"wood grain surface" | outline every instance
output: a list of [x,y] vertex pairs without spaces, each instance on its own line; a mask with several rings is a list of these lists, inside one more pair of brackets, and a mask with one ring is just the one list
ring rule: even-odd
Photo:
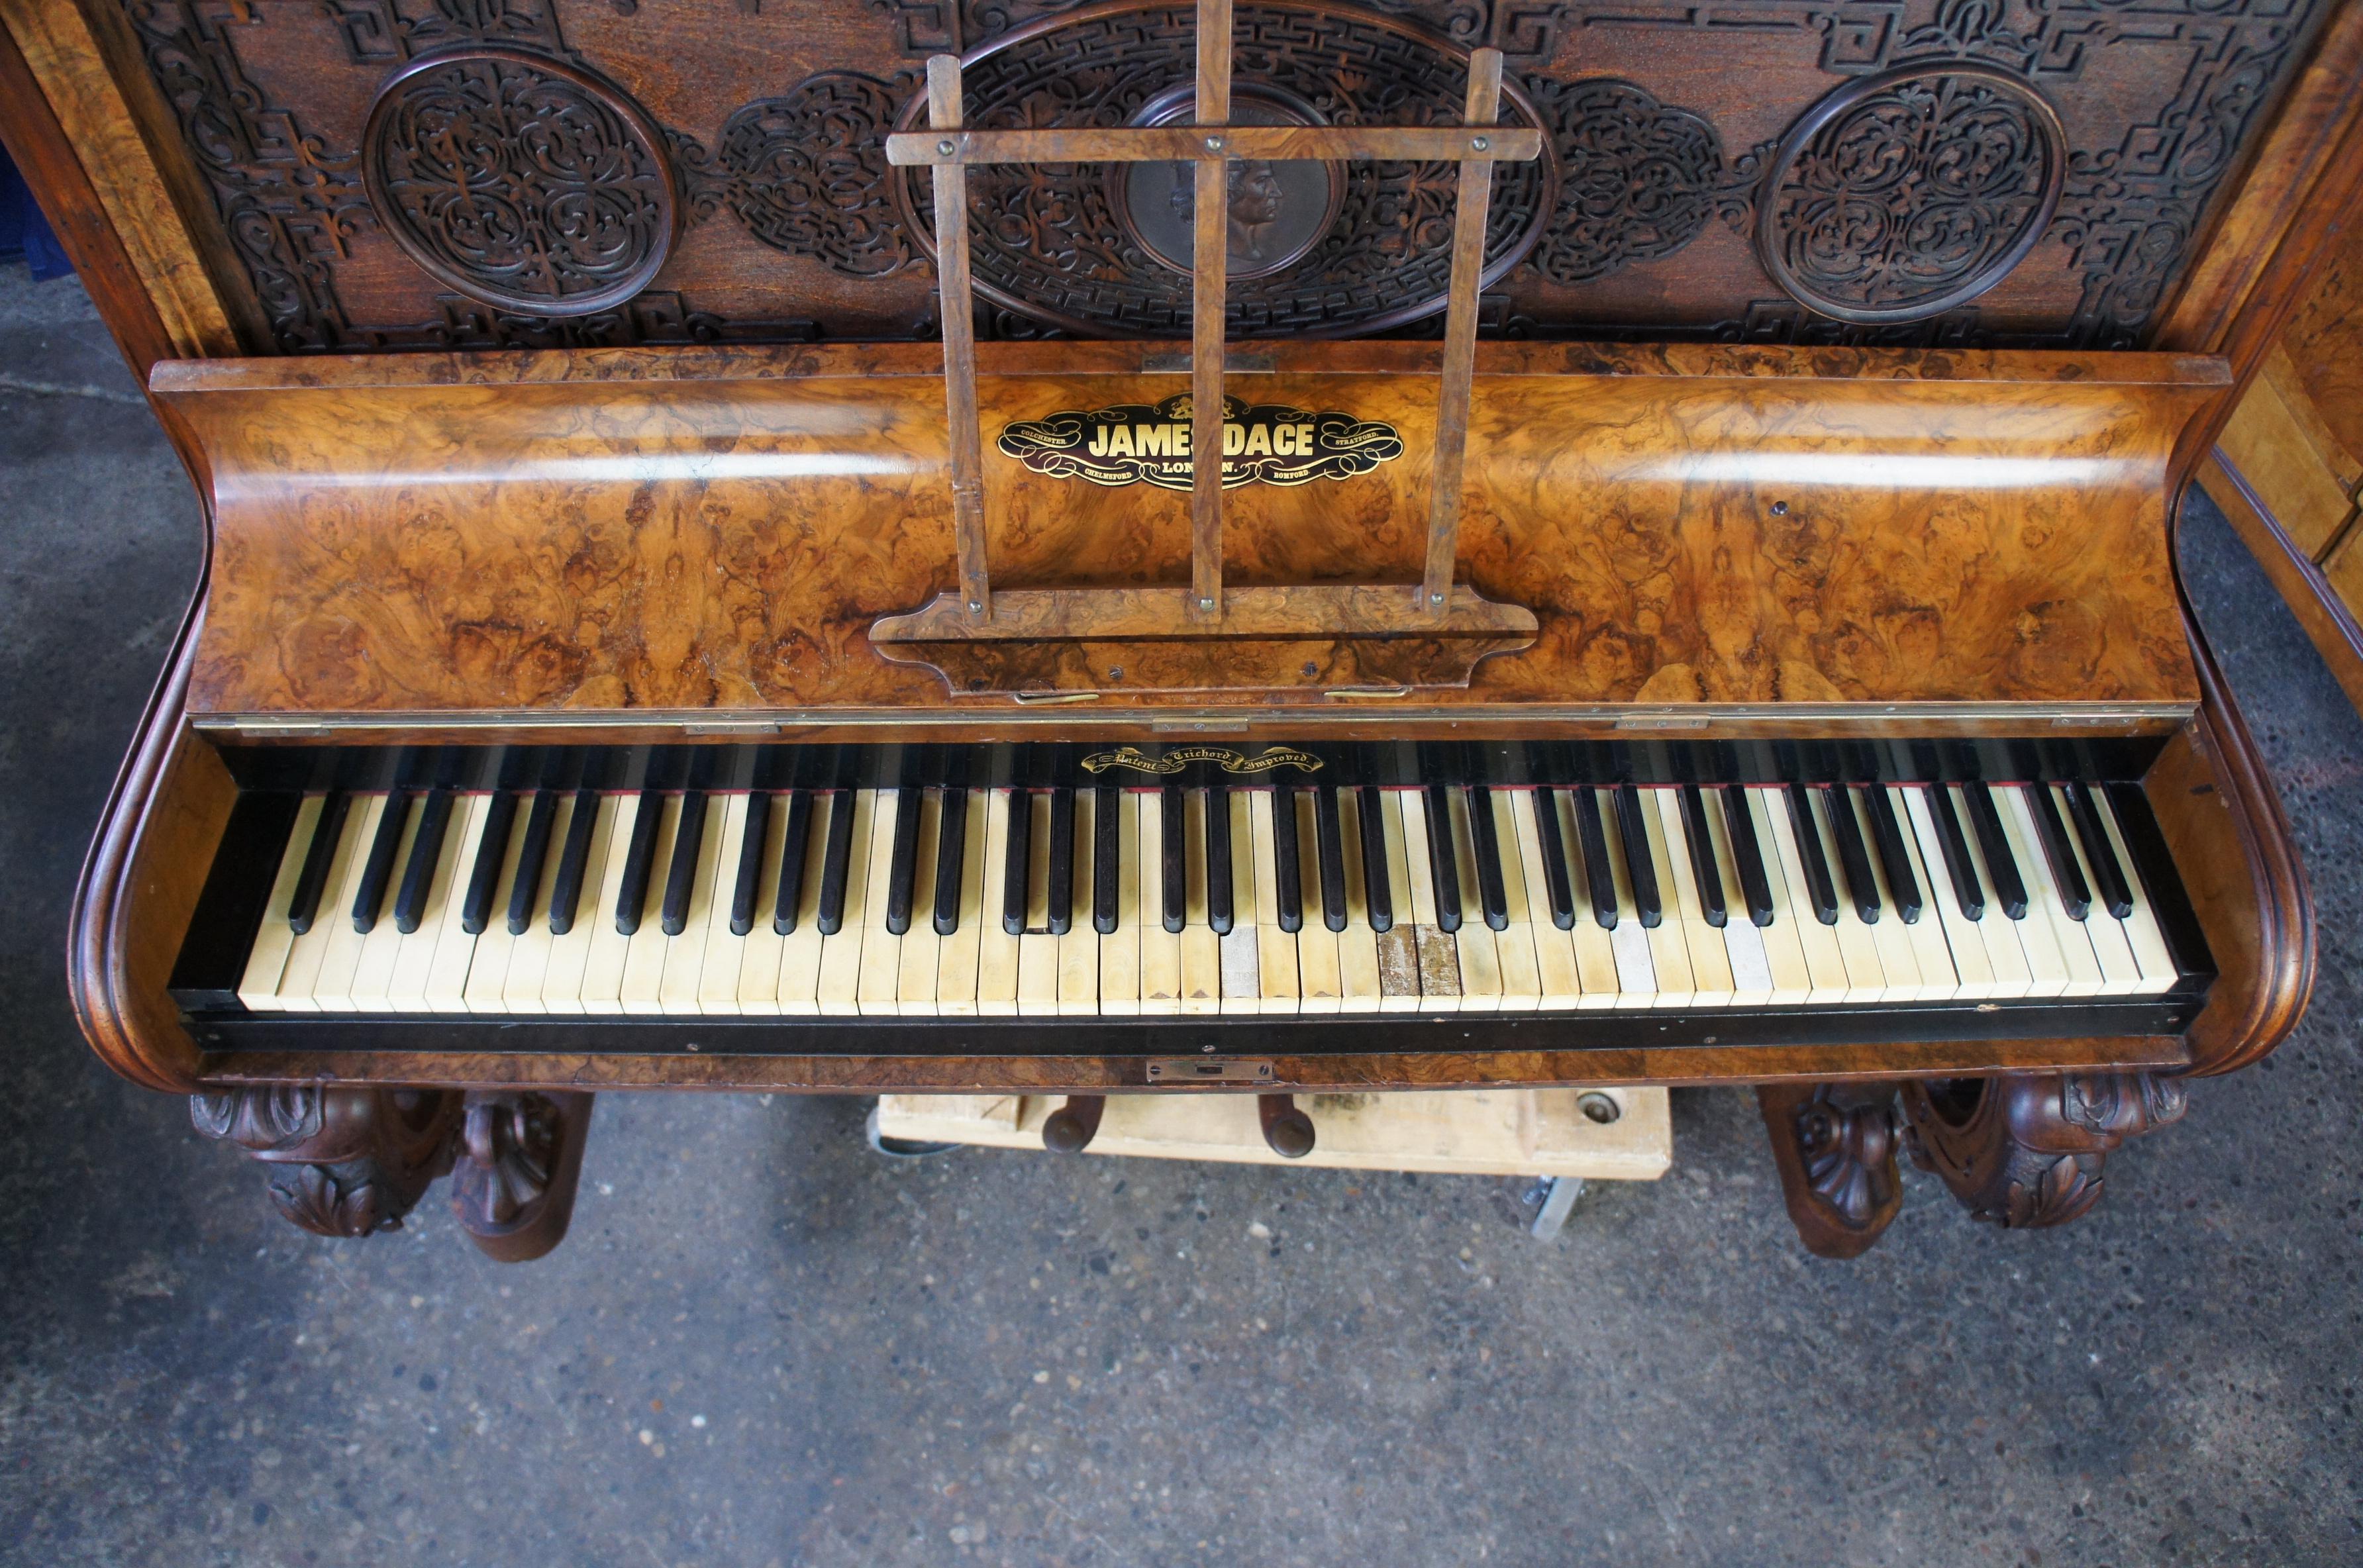
[[[1274,1079],[1259,1092],[1673,1085],[1958,1077],[2069,1066],[2178,1069],[2190,1062],[2188,1043],[2178,1037],[2112,1038],[1802,1045],[1744,1051],[1724,1048],[1297,1056],[1273,1053]],[[328,1072],[339,1082],[568,1088],[661,1088],[834,1093],[1049,1093],[1147,1089],[1146,1058],[975,1056],[849,1057],[642,1056],[547,1054],[232,1053],[206,1058],[205,1083],[309,1082]],[[1165,1087],[1159,1093],[1233,1092],[1209,1088]]]
[[[161,367],[152,386],[209,466],[216,559],[190,705],[194,715],[560,711],[578,716],[758,711],[802,723],[865,712],[922,719],[959,704],[932,676],[882,658],[864,629],[956,586],[939,357],[891,347],[225,362]],[[1462,718],[1556,703],[2188,705],[2197,700],[2167,555],[2165,465],[2183,420],[2223,384],[2220,363],[2173,357],[1485,345],[1473,393],[1459,577],[1481,594],[1536,613],[1537,645],[1479,668]],[[1349,480],[1237,488],[1225,498],[1228,575],[1239,583],[1416,582],[1435,407],[1433,348],[1354,344],[1271,347],[1272,376],[1241,380],[1254,400],[1387,420],[1403,435],[1404,456]],[[1170,585],[1188,580],[1188,511],[1180,497],[1144,485],[1113,490],[1034,472],[988,448],[986,516],[994,583],[1033,589]],[[981,348],[985,425],[1169,394],[1184,378],[1142,373],[1139,346],[1021,345]],[[1203,700],[1126,690],[1102,713]]]

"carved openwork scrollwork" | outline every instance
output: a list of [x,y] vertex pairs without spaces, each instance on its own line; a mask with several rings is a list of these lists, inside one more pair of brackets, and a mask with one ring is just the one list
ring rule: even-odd
[[916,254],[893,203],[883,141],[899,100],[888,84],[855,72],[827,72],[808,78],[780,97],[760,100],[738,108],[725,121],[712,158],[712,182],[703,184],[694,201],[701,216],[717,204],[726,206],[755,238],[784,253],[814,257],[838,272],[859,278],[884,277],[905,268]]
[[1720,138],[1707,119],[1683,109],[1670,107],[1630,82],[1587,80],[1569,83],[1537,83],[1535,91],[1561,165],[1559,199],[1532,261],[1537,271],[1563,285],[1588,282],[1632,263],[1670,256],[1690,243],[1715,214],[1724,163]]
[[2002,71],[1963,61],[1914,65],[1851,83],[1822,99],[1791,127],[1774,156],[1758,203],[1757,248],[1765,270],[1797,301],[1826,315],[1861,325],[1917,320],[1953,309],[1996,285],[2032,249],[2058,205],[2069,153],[2058,116],[2032,85]]
[[[1148,252],[1104,165],[982,166],[971,171],[971,257],[979,294],[1009,313],[1082,336],[1186,337],[1191,315],[1191,279]],[[1343,164],[1334,216],[1283,267],[1235,280],[1227,302],[1233,335],[1330,337],[1379,331],[1441,312],[1449,269],[1457,166],[1356,162]],[[965,57],[965,124],[978,129],[1121,126],[1154,112],[1151,101],[1193,76],[1195,34],[1193,7],[1170,0],[1123,0],[1017,28]],[[1333,126],[1459,124],[1466,82],[1467,50],[1415,24],[1327,0],[1242,0],[1234,16],[1237,75]],[[1497,166],[1482,280],[1495,283],[1530,252],[1557,195],[1556,159]],[[894,188],[920,244],[933,253],[931,193],[907,169]],[[1503,83],[1504,118],[1514,124],[1543,123],[1522,86]],[[897,126],[915,125],[924,105],[914,98]]]
[[568,61],[508,46],[476,46],[428,55],[396,71],[378,92],[362,135],[362,175],[373,207],[391,237],[422,268],[452,289],[489,304],[549,315],[589,315],[628,299],[647,286],[666,261],[678,226],[679,205],[662,131],[620,88]]

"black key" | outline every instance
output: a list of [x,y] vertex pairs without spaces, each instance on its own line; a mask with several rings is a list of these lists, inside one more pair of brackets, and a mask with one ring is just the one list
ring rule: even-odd
[[1493,813],[1491,788],[1482,785],[1470,787],[1465,793],[1480,899],[1486,925],[1496,931],[1506,930],[1509,922],[1504,875],[1503,870],[1497,821]]
[[1980,922],[1985,910],[1984,896],[1969,847],[1954,808],[1949,789],[1941,784],[1928,786],[1926,795],[1935,824],[1941,855],[1956,891],[1957,901],[1965,919]]
[[554,936],[570,933],[577,914],[602,797],[595,789],[578,790],[554,884],[548,928]]
[[314,924],[336,850],[349,817],[350,797],[338,790],[325,795],[313,838],[308,845],[288,914],[290,929],[298,935],[306,933]]
[[2088,918],[2091,901],[2090,892],[2067,837],[2048,786],[2038,782],[2026,786],[2039,840],[2069,916],[2080,922]]
[[1558,814],[1555,790],[1537,786],[1530,792],[1547,892],[1557,928],[1571,929],[1575,922],[1572,886],[1565,853],[1564,835]]
[[1270,793],[1273,818],[1275,900],[1281,929],[1291,933],[1303,928],[1302,866],[1295,810],[1295,787],[1290,784],[1274,783]]
[[556,791],[543,788],[534,792],[505,918],[511,935],[521,934],[529,927],[560,802]]
[[1758,927],[1768,927],[1773,922],[1774,911],[1769,878],[1745,787],[1736,784],[1724,786],[1722,800],[1736,866],[1751,922]]
[[661,824],[662,793],[650,789],[640,791],[614,916],[617,933],[629,936],[637,932],[645,911],[649,880]]
[[1615,812],[1634,902],[1644,929],[1654,929],[1662,922],[1662,904],[1643,814],[1647,807],[1636,787],[1629,784],[1617,787],[1615,793]]
[[1850,900],[1865,924],[1877,923],[1883,907],[1858,822],[1853,811],[1850,787],[1841,784],[1829,787],[1825,799],[1842,872]]
[[1007,834],[1004,872],[1004,927],[1006,933],[1018,936],[1026,930],[1030,867],[1031,792],[1018,788],[1010,791]]
[[1457,932],[1462,920],[1456,855],[1450,820],[1448,786],[1428,785],[1425,814],[1438,928],[1446,932]]
[[1234,927],[1231,823],[1228,807],[1228,790],[1225,786],[1210,786],[1204,792],[1205,823],[1204,829],[1208,922],[1217,934],[1227,934]]
[[1363,786],[1357,790],[1367,911],[1372,930],[1380,933],[1392,929],[1392,897],[1387,852],[1383,795],[1377,786]]
[[1727,911],[1719,867],[1714,856],[1702,791],[1695,784],[1685,784],[1680,792],[1691,867],[1703,917],[1711,926],[1720,928],[1727,924]]
[[805,876],[815,802],[814,792],[799,789],[790,794],[782,864],[776,889],[773,924],[775,934],[792,934],[796,925]]
[[488,800],[484,824],[464,896],[461,913],[462,929],[468,935],[481,934],[488,924],[499,877],[514,825],[517,796],[512,792],[495,789]]
[[917,787],[904,787],[895,790],[896,816],[888,884],[885,893],[885,918],[888,933],[899,936],[908,933],[914,900],[917,847],[925,790]]
[[1786,795],[1792,828],[1807,885],[1807,892],[1815,918],[1824,925],[1834,925],[1838,918],[1838,904],[1807,787],[1793,781],[1787,786]]
[[1586,877],[1587,889],[1595,924],[1603,929],[1614,930],[1619,919],[1612,867],[1594,789],[1581,785],[1574,790],[1573,798],[1579,841]]
[[453,803],[453,791],[440,785],[428,792],[422,806],[418,825],[394,904],[396,929],[405,935],[417,931],[429,898]]
[[1053,934],[1065,935],[1072,929],[1075,815],[1073,789],[1065,787],[1052,789],[1050,799],[1050,837],[1048,857],[1048,931]]
[[951,935],[958,930],[959,911],[964,878],[965,837],[969,791],[964,785],[947,785],[941,795],[933,922],[938,935]]
[[1094,931],[1101,934],[1114,933],[1117,928],[1120,874],[1120,812],[1125,801],[1123,792],[1112,784],[1099,784],[1094,792],[1093,920]]
[[832,792],[830,817],[824,846],[821,880],[815,924],[824,935],[835,935],[841,930],[852,849],[852,833],[856,806],[856,791],[849,789]]
[[2029,904],[2023,878],[2015,864],[2010,845],[1987,784],[1978,781],[1965,786],[1965,800],[1995,898],[2007,918],[2016,921],[2025,919]]
[[760,887],[772,798],[769,791],[755,790],[748,795],[742,837],[733,885],[730,930],[734,935],[744,936],[751,930]]
[[405,791],[395,790],[388,793],[363,868],[362,876],[350,913],[356,932],[365,933],[372,930],[383,909],[385,892],[393,875],[393,864],[400,847],[400,842],[413,799]]
[[2131,889],[2088,789],[2082,782],[2066,785],[2069,812],[2102,904],[2113,917],[2123,921],[2132,913]]
[[683,791],[660,909],[660,929],[666,936],[678,936],[683,932],[694,893],[708,801],[705,792],[693,790]]
[[1863,801],[1889,890],[1902,920],[1908,924],[1918,922],[1924,907],[1918,884],[1886,786],[1874,784],[1864,789]]
[[1180,933],[1186,924],[1186,821],[1187,799],[1181,786],[1167,786],[1162,790],[1160,806],[1160,853],[1162,885],[1162,924],[1169,933]]
[[1347,928],[1348,915],[1340,818],[1336,786],[1315,785],[1314,794],[1316,858],[1321,889],[1325,926],[1332,932],[1342,932]]

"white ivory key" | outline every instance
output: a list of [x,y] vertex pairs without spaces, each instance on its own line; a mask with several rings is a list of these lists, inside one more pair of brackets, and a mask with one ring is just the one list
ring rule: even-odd
[[[594,1010],[588,999],[590,961],[602,933],[614,940],[613,924],[601,900],[607,884],[608,865],[614,855],[615,825],[631,803],[627,797],[597,795],[593,835],[588,844],[572,921],[566,933],[553,933],[543,990],[544,1007],[553,1014],[580,1014]],[[552,860],[561,857],[563,840],[553,852]],[[610,1004],[605,1010],[619,1010]]]
[[288,920],[311,841],[317,831],[325,804],[324,796],[309,795],[301,801],[237,990],[239,1000],[251,1010],[284,1011],[277,993],[296,938]]
[[971,788],[966,796],[967,824],[962,836],[962,867],[956,931],[941,939],[938,954],[936,1002],[940,1015],[967,1016],[977,1013],[982,933],[991,918],[987,913],[985,893],[986,867],[990,864],[988,819],[991,791]]
[[1021,938],[1006,930],[1004,878],[1012,811],[1026,809],[1024,796],[1009,790],[997,789],[988,791],[984,858],[982,864],[984,914],[978,927],[979,960],[975,1010],[985,1016],[1009,1016],[1016,1014]]

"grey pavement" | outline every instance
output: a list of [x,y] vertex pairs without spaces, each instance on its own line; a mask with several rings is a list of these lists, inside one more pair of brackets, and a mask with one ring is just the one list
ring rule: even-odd
[[1184,1564],[2279,1564],[2363,1562],[2358,1382],[2356,954],[2362,921],[2363,726],[2218,516],[2187,520],[2186,561],[2311,864],[2324,932],[2321,985],[2308,1021],[2264,1069],[2195,1087],[2187,1120],[2114,1159],[2101,1209],[2065,1231],[2013,1235],[1973,1225],[1931,1179],[1911,1172],[1903,1216],[1867,1259],[1825,1264],[1798,1248],[1746,1092],[1675,1094],[1676,1170],[1659,1184],[1595,1187],[1553,1244],[1521,1233],[1513,1181],[1211,1167],[973,1151],[904,1165],[863,1147],[863,1101],[682,1095],[602,1099],[571,1238],[546,1263],[507,1269],[480,1258],[432,1194],[403,1232],[358,1244],[309,1238],[271,1213],[257,1169],[192,1132],[183,1103],[116,1081],[80,1042],[61,982],[66,910],[83,846],[194,576],[200,518],[190,489],[77,287],[0,269],[0,1006],[15,1022],[0,1062],[0,1562],[166,1565]]

